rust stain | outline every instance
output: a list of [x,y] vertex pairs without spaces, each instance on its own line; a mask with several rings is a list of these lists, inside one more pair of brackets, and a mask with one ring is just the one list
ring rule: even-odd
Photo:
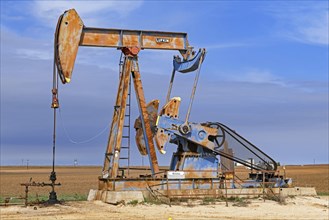
[[[144,138],[141,121],[140,117],[135,120],[134,128],[136,129],[136,133],[135,138],[137,146],[139,150],[142,155],[147,155],[147,153]],[[152,133],[154,137],[155,131],[155,126],[159,104],[159,100],[152,100],[152,101],[148,103],[146,107],[149,117],[150,125],[152,132]]]
[[139,37],[138,32],[131,32],[128,34],[124,34],[123,37],[123,44],[125,47],[140,46]]
[[147,150],[146,150],[144,138],[142,128],[138,129],[137,128],[135,138],[136,144],[141,155],[145,156],[146,154],[147,156]]
[[187,41],[187,33],[164,32],[148,31],[130,30],[110,29],[106,29],[85,27],[83,33],[80,43],[81,46],[113,47],[119,48],[136,46],[145,49],[157,49],[180,50],[184,54],[188,50],[189,45]]
[[135,30],[110,29],[85,27],[82,21],[77,13],[74,9],[70,9],[63,14],[59,19],[55,35],[56,37],[56,44],[59,48],[56,48],[57,58],[56,63],[63,83],[67,83],[70,82],[75,61],[79,46],[110,47],[121,49],[125,47],[137,47],[141,49],[157,49],[178,50],[186,60],[192,49],[188,42],[186,33],[172,32],[149,31]]
[[62,74],[61,80],[64,84],[70,82],[75,61],[77,53],[82,32],[83,28],[83,23],[76,11],[73,8],[72,10],[66,11],[63,16],[61,20],[59,20],[60,23],[58,32],[54,33],[57,39],[58,50],[55,52],[58,52],[57,56],[57,65],[59,69],[59,73]]
[[217,134],[217,129],[201,125],[197,125],[199,132],[200,135],[204,137],[200,140],[195,137],[191,137],[191,141],[192,140],[196,143],[208,148],[212,150],[213,150],[215,146],[213,142],[208,139],[209,136],[216,136]]
[[161,109],[160,113],[160,117],[161,115],[165,115],[165,116],[177,119],[179,114],[179,110],[181,99],[180,97],[174,97]]
[[[159,114],[160,116],[164,115],[167,117],[173,118],[177,119],[179,114],[179,109],[181,100],[180,97],[174,97],[170,100],[169,100],[161,110]],[[156,133],[155,138],[156,145],[158,149],[161,154],[165,154],[166,152],[164,149],[164,147],[169,140],[170,139],[170,135],[164,131],[164,129],[159,128]]]
[[[145,131],[147,138],[149,149],[149,155],[151,166],[152,164],[151,169],[153,166],[153,172],[158,174],[159,170],[158,163],[153,141],[153,134],[150,126],[149,117],[148,113],[146,109],[145,99],[143,90],[141,78],[140,74],[138,70],[133,70],[133,77],[134,85],[140,112],[144,122],[145,126]],[[137,62],[137,57],[136,60]]]
[[[118,89],[116,101],[114,109],[112,123],[107,146],[105,159],[104,162],[103,171],[106,171],[110,169],[110,163],[112,162],[112,168],[110,173],[110,177],[114,178],[117,176],[118,162],[120,154],[120,150],[122,137],[123,124],[124,122],[125,108],[128,94],[131,68],[132,62],[130,57],[126,57],[124,61],[124,68],[123,72],[120,77],[120,81]],[[110,161],[110,158],[113,158],[114,161]]]
[[153,190],[158,190],[166,196],[168,191],[171,197],[182,197],[186,196],[188,197],[212,195],[216,195],[222,191],[218,191],[220,184],[220,178],[195,177],[197,178],[189,178],[185,179],[168,181],[164,178],[154,179],[131,179],[127,180],[123,179],[112,179],[108,180],[102,179],[99,180],[99,190],[119,191],[132,190],[145,190],[150,187]]
[[132,62],[133,62],[131,57],[126,57],[124,65],[124,75],[122,76],[124,81],[123,84],[123,89],[122,91],[118,91],[118,93],[122,93],[122,97],[121,102],[119,105],[119,120],[115,123],[117,123],[117,127],[116,131],[112,132],[114,133],[114,145],[113,159],[111,171],[111,177],[115,178],[116,177],[117,177],[118,168],[119,164],[120,152],[122,137],[123,127],[125,116],[126,105],[128,94],[129,89],[130,75],[132,66]]
[[170,136],[166,133],[165,133],[163,129],[159,128],[161,129],[158,129],[154,138],[156,143],[156,145],[158,149],[161,154],[165,154],[167,152],[164,149],[165,144],[169,141]]
[[94,46],[107,47],[105,46],[111,47],[115,47],[119,46],[120,36],[118,32],[116,31],[101,31],[89,28],[85,30],[81,40],[81,42],[80,44],[84,46]]
[[[168,49],[178,49],[176,50],[186,49],[184,46],[184,42],[185,38],[183,37],[175,36],[157,35],[158,36],[146,35],[148,36],[143,36],[143,47],[145,48]],[[164,38],[164,42],[160,40]]]

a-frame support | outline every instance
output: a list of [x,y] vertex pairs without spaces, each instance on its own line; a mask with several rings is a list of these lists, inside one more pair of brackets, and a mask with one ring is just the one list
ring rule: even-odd
[[140,74],[138,64],[138,59],[137,55],[139,50],[135,50],[124,48],[122,50],[125,55],[123,66],[123,71],[121,75],[115,104],[110,133],[106,151],[102,175],[103,178],[116,178],[118,174],[119,162],[124,121],[125,112],[130,80],[130,74],[132,75],[139,111],[140,112],[145,144],[149,158],[151,171],[153,176],[159,172],[159,168],[150,125],[148,113],[146,109],[146,105],[144,93]]

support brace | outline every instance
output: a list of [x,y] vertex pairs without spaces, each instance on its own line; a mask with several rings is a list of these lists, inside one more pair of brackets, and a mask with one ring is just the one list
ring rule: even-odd
[[148,113],[146,109],[146,103],[140,74],[138,64],[138,60],[137,55],[132,55],[140,50],[128,48],[125,48],[123,51],[125,55],[123,66],[123,71],[120,77],[120,81],[117,96],[109,138],[105,158],[102,174],[104,178],[116,178],[118,174],[119,162],[122,138],[122,133],[123,129],[125,112],[130,79],[130,74],[132,74],[136,96],[136,97],[141,118],[142,127],[144,135],[144,140],[146,144],[146,148],[149,158],[152,175],[154,175],[159,172],[159,169],[150,125]]

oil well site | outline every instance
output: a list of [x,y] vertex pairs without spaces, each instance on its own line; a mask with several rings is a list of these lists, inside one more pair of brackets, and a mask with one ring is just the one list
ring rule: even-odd
[[[49,80],[51,100],[51,114],[52,132],[49,142],[51,166],[24,166],[1,166],[0,219],[171,219],[329,219],[329,164],[314,164],[294,165],[283,165],[263,147],[259,147],[241,133],[236,125],[232,127],[221,122],[220,115],[212,121],[192,121],[193,105],[199,102],[216,102],[212,99],[197,97],[199,81],[207,77],[205,60],[215,55],[205,47],[199,48],[191,42],[189,33],[154,30],[122,29],[98,27],[90,27],[79,14],[79,10],[69,9],[59,16],[54,35],[53,44],[48,50],[53,52],[53,68],[49,68]],[[117,57],[107,59],[119,59],[115,94],[106,94],[114,97],[113,110],[103,157],[96,159],[102,162],[102,166],[91,166],[79,165],[75,159],[73,166],[67,166],[57,163],[62,136],[58,136],[62,109],[61,98],[67,94],[61,90],[69,87],[78,76],[79,49],[84,47],[117,51]],[[165,102],[162,98],[149,100],[144,87],[143,62],[141,54],[150,50],[155,54],[159,51],[175,51],[176,55],[167,59],[172,65],[172,70],[168,77],[167,90],[162,92]],[[184,95],[190,99],[183,99],[174,89],[181,86],[176,80],[183,75],[192,75],[189,89],[184,84]],[[142,156],[145,160],[141,166],[131,162]],[[159,162],[163,156],[170,159],[164,164]],[[236,103],[235,108],[244,109],[243,105]],[[274,155],[286,154],[290,151],[280,151]],[[179,111],[182,104],[187,107],[185,111]],[[138,112],[138,117],[133,117],[132,111]],[[202,112],[206,115],[208,110],[206,106]],[[88,92],[85,88],[77,92]],[[230,97],[230,91],[224,95]]]

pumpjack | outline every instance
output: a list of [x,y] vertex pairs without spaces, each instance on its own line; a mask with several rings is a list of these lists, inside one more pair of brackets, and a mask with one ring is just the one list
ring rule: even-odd
[[[74,9],[70,9],[60,16],[56,27],[54,47],[54,61],[57,73],[62,83],[66,84],[70,82],[79,46],[116,48],[123,53],[122,65],[112,121],[102,171],[99,177],[99,190],[115,191],[120,190],[142,190],[150,186],[158,186],[158,189],[212,189],[220,187],[223,179],[234,175],[234,168],[237,164],[245,166],[252,170],[250,178],[256,183],[264,178],[268,181],[274,179],[277,185],[281,186],[285,184],[284,180],[276,175],[277,164],[272,158],[232,129],[220,122],[210,122],[198,123],[190,122],[189,118],[200,73],[202,63],[205,58],[206,50],[202,48],[195,52],[189,43],[186,33],[137,30],[110,29],[86,27],[77,13]],[[173,68],[165,103],[159,111],[159,100],[152,100],[146,104],[142,83],[142,79],[138,63],[138,53],[147,49],[154,50],[176,50],[181,54],[173,57]],[[134,86],[140,115],[136,120],[134,126],[136,131],[135,140],[140,153],[148,156],[150,165],[150,174],[137,177],[129,177],[120,174],[119,170],[124,168],[119,166],[120,154],[123,148],[122,144],[124,125],[131,80]],[[179,118],[180,97],[170,97],[175,77],[177,72],[184,74],[195,72],[195,77],[187,112],[184,119]],[[165,154],[169,144],[177,146],[177,150],[173,155],[168,169],[162,171],[159,167],[155,145],[160,154]],[[52,108],[57,109],[59,105],[57,92],[58,78],[54,77],[53,99]]]

